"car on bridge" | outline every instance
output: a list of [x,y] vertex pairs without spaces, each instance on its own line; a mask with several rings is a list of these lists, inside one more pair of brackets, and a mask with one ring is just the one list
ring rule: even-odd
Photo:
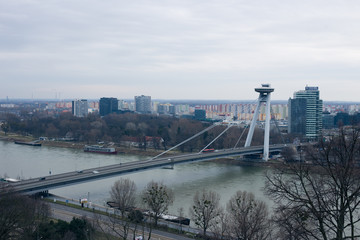
[[206,153],[213,152],[216,150],[213,148],[209,149],[205,149],[201,152]]

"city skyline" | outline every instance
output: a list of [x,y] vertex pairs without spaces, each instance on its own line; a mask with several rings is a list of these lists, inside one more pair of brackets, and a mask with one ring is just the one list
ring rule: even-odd
[[360,102],[357,91],[360,87],[360,53],[359,13],[360,1],[305,1],[299,2],[258,0],[250,2],[232,1],[183,1],[179,2],[143,1],[132,2],[118,1],[92,1],[84,3],[79,1],[63,2],[50,2],[17,0],[13,1],[0,1],[0,73],[0,99],[10,98],[43,99],[99,99],[105,96],[131,100],[134,96],[147,95],[155,99],[186,100],[255,100],[257,96],[253,89],[264,83],[268,83],[275,89],[271,100],[287,100],[297,91],[307,86],[318,86],[324,101],[339,101]]

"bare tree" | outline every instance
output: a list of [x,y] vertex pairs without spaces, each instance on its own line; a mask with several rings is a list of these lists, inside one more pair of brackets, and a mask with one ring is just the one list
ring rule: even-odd
[[219,214],[216,221],[215,220],[213,224],[211,227],[213,235],[214,238],[217,239],[221,240],[225,239],[229,239],[229,233],[228,235],[229,229],[229,223],[228,225],[229,218],[229,214],[225,211],[222,209],[220,209]]
[[6,122],[5,122],[0,125],[2,130],[3,130],[3,131],[6,137],[8,132],[9,132],[10,128],[9,124]]
[[[128,219],[129,219],[131,223],[133,223],[132,229],[134,238],[135,238],[137,230],[138,225],[143,223],[144,217],[141,211],[137,210],[131,210],[129,214],[128,215]],[[144,234],[144,229],[143,231],[143,236]]]
[[295,226],[297,231],[302,234],[302,239],[356,239],[360,237],[360,231],[358,227],[360,220],[360,171],[359,167],[360,159],[360,132],[356,129],[346,130],[341,128],[337,135],[327,139],[321,138],[318,147],[307,153],[307,158],[312,163],[305,163],[301,162],[287,165],[267,176],[266,191],[274,200],[277,204],[277,212],[285,211],[290,217],[279,222],[280,231],[285,232],[286,227]]
[[245,191],[237,191],[233,197],[229,201],[227,205],[227,210],[229,214],[228,222],[229,226],[229,235],[237,239],[251,240],[253,239],[260,240],[265,239],[269,239],[271,232],[269,216],[268,209],[265,202],[255,199],[254,195]]
[[29,197],[24,195],[20,195],[15,193],[9,188],[5,184],[1,184],[0,187],[0,240],[5,239],[27,239],[31,237],[38,229],[40,224],[46,221],[49,214],[49,210],[48,205],[35,199]]
[[193,220],[195,224],[203,230],[203,234],[205,237],[207,232],[208,228],[215,224],[214,222],[220,213],[220,208],[219,204],[220,200],[220,196],[217,192],[202,190],[201,192],[197,191],[194,197],[193,202],[193,206],[189,210]]
[[285,158],[283,159],[287,162],[292,162],[296,160],[296,149],[293,147],[288,147],[290,146],[283,148],[283,149],[281,153],[281,155]]
[[167,212],[169,206],[173,203],[174,199],[174,195],[172,190],[162,183],[151,181],[145,188],[142,192],[141,197],[142,195],[142,200],[145,205],[150,208],[150,216],[154,219],[155,225],[157,225],[159,217],[163,214]]
[[128,239],[129,234],[130,230],[130,222],[120,219],[119,215],[114,212],[108,212],[107,210],[106,214],[104,214],[94,213],[94,224],[93,224],[96,229],[101,232],[104,233],[104,237],[107,239],[113,239],[113,235],[121,239]]
[[300,210],[299,212],[287,209],[278,208],[277,212],[276,212],[274,217],[272,219],[274,225],[277,226],[278,231],[276,231],[274,235],[275,239],[298,240],[306,239],[310,240],[311,239],[306,233],[303,229],[302,224],[303,226],[303,220],[305,215]]
[[136,184],[132,181],[129,179],[125,179],[121,178],[121,179],[116,181],[112,187],[110,193],[111,201],[115,202],[116,206],[117,206],[121,213],[121,216],[124,217],[125,211],[129,210],[129,208],[134,206],[135,204],[136,188]]
[[110,193],[111,201],[113,201],[119,210],[121,214],[122,219],[121,220],[116,212],[107,212],[106,216],[95,214],[95,219],[98,229],[105,233],[110,233],[122,239],[127,239],[129,234],[130,228],[130,222],[125,219],[124,218],[126,212],[129,211],[131,212],[131,209],[135,204],[136,186],[134,182],[128,179],[122,179],[117,180],[111,188]]

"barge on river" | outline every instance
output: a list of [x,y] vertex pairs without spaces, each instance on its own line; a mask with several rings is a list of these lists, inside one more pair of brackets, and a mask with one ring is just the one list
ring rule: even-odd
[[115,148],[99,146],[97,145],[86,145],[84,148],[84,152],[100,153],[105,154],[117,154],[117,152]]
[[36,141],[30,142],[16,141],[13,143],[18,144],[24,145],[35,146],[41,146],[42,144],[40,142]]

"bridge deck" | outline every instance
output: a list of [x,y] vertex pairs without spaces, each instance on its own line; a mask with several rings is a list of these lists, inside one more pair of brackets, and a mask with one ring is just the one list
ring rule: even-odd
[[[264,147],[260,146],[251,147],[219,150],[213,152],[203,153],[196,153],[173,156],[169,157],[152,159],[112,165],[96,168],[86,169],[81,171],[77,171],[53,175],[25,180],[18,182],[8,184],[13,188],[15,192],[38,192],[46,190],[93,180],[129,173],[136,171],[142,171],[155,168],[163,167],[165,166],[189,162],[202,161],[249,154],[255,154],[262,153]],[[274,145],[270,147],[269,151],[279,151],[287,145]]]

